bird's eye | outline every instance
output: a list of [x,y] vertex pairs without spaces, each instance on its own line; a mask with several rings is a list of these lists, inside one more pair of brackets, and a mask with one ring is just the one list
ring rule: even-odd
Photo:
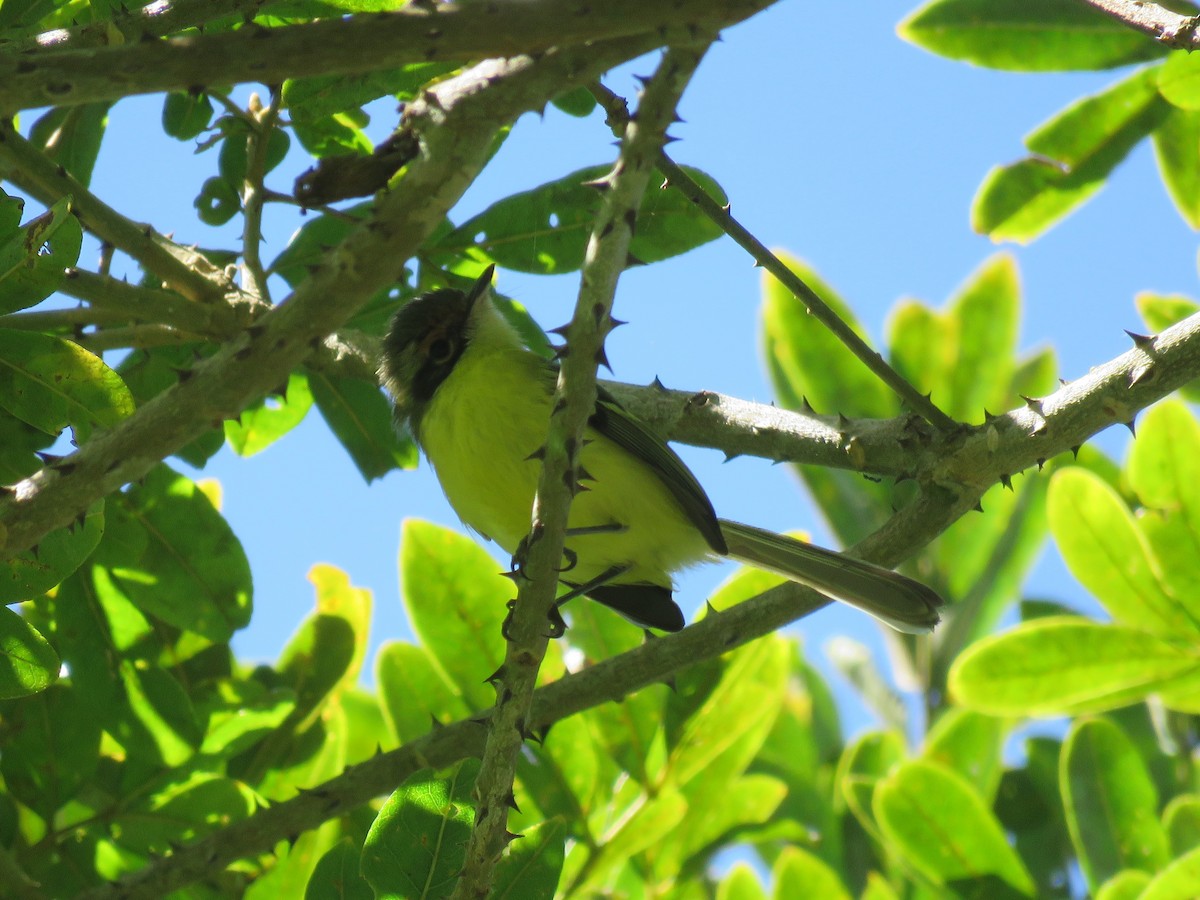
[[429,345],[428,352],[428,359],[435,364],[440,364],[448,361],[454,353],[454,343],[450,339],[444,338],[438,338]]

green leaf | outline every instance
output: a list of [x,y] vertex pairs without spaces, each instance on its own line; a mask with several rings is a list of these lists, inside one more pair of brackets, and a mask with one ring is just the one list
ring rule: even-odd
[[1159,169],[1168,192],[1178,211],[1190,227],[1200,230],[1200,110],[1172,109],[1165,117],[1152,136]]
[[258,697],[236,698],[237,702],[228,708],[215,711],[208,717],[208,725],[200,751],[204,754],[221,758],[231,758],[256,745],[284,723],[295,708],[295,699],[288,691],[274,690]]
[[312,406],[313,398],[306,375],[295,370],[290,375],[282,396],[271,394],[252,406],[244,408],[236,421],[229,420],[225,422],[226,437],[233,450],[241,456],[250,457],[260,452],[300,424]]
[[120,663],[120,674],[126,705],[123,714],[113,730],[113,736],[124,748],[130,758],[170,767],[180,765],[190,757],[202,742],[202,733],[189,697],[177,679],[166,669],[125,660]]
[[288,642],[280,656],[277,668],[284,681],[295,692],[296,706],[291,718],[298,721],[307,717],[324,703],[334,689],[344,680],[360,650],[353,626],[345,617],[328,612],[317,612],[307,617]]
[[972,228],[996,240],[1032,241],[1100,189],[1113,169],[1126,157],[1132,148],[1162,122],[1169,108],[1157,93],[1153,71],[1143,70],[1101,93],[1079,100],[1026,138],[1026,144],[1035,156],[990,171],[977,193],[971,210]]
[[[437,250],[458,254],[476,247],[504,268],[536,274],[554,274],[575,271],[582,265],[585,249],[601,199],[598,191],[585,184],[606,176],[608,167],[594,167],[576,171],[558,180],[500,200],[438,241]],[[685,252],[719,237],[721,231],[677,190],[659,190],[660,181],[652,178],[639,210],[636,233],[630,247],[630,255],[643,263],[656,262]],[[696,169],[684,168],[717,203],[726,203],[725,194],[711,177]]]
[[838,763],[835,778],[836,798],[844,803],[867,833],[878,840],[882,840],[873,812],[873,797],[876,785],[890,771],[907,757],[903,735],[894,731],[876,731],[865,734],[846,747]]
[[1018,277],[1015,261],[1009,254],[997,254],[987,261],[960,287],[942,315],[912,300],[898,305],[890,321],[888,339],[895,367],[921,390],[934,390],[933,400],[948,414],[963,421],[983,421],[983,411],[1007,408],[1015,398],[1009,392],[1015,354],[1020,301]]
[[144,796],[133,797],[128,807],[117,813],[114,824],[121,846],[139,853],[167,854],[173,846],[198,840],[228,825],[248,818],[257,809],[257,799],[249,788],[229,778],[207,772],[181,772],[176,778]]
[[1166,50],[1152,39],[1087,5],[1065,0],[961,0],[930,0],[903,20],[897,29],[901,37],[931,52],[982,66],[1013,71],[1057,71],[1112,68],[1165,55]]
[[580,118],[586,118],[597,106],[596,100],[586,86],[581,86],[554,97],[551,101],[554,106],[569,115]]
[[747,863],[739,861],[734,864],[721,882],[717,885],[716,900],[767,900],[767,896],[758,880],[753,869]]
[[1138,897],[1138,900],[1191,900],[1196,891],[1196,885],[1200,883],[1200,850],[1194,850],[1173,861],[1158,873]]
[[394,641],[383,643],[376,655],[375,676],[384,717],[397,744],[414,740],[429,731],[433,720],[445,724],[467,715],[471,712],[423,647]]
[[209,178],[202,184],[200,192],[192,203],[201,221],[208,225],[216,227],[228,223],[241,209],[241,195],[226,181],[215,176]]
[[1163,825],[1169,837],[1170,851],[1174,856],[1182,855],[1200,847],[1200,795],[1194,793],[1179,795],[1172,798],[1163,812]]
[[934,763],[918,760],[905,763],[881,780],[876,789],[873,803],[875,816],[888,840],[918,871],[938,885],[961,879],[971,879],[993,875],[1017,891],[1031,896],[1034,888],[1028,872],[1008,843],[1001,827],[981,797],[961,775]]
[[165,96],[162,117],[162,126],[165,133],[172,137],[182,141],[188,141],[194,139],[207,129],[212,119],[214,108],[212,102],[206,93],[198,92],[171,92]]
[[947,710],[929,731],[922,754],[925,759],[942,765],[958,773],[975,786],[982,797],[989,802],[993,799],[1002,774],[1001,754],[1006,728],[1003,720],[966,709],[952,708]]
[[1143,631],[1071,617],[1048,617],[1025,623],[1008,632],[986,638],[967,648],[951,667],[948,687],[957,704],[991,715],[1029,716],[1066,714],[1115,708],[1141,699],[1177,678],[1195,674],[1200,667],[1200,657]]
[[308,882],[304,896],[306,900],[374,900],[376,895],[367,880],[360,873],[361,851],[354,841],[348,837],[341,840],[323,854],[318,862]]
[[1119,495],[1095,474],[1078,467],[1069,467],[1055,473],[1051,481],[1047,502],[1047,513],[1051,531],[1070,571],[1104,606],[1117,622],[1166,638],[1195,636],[1199,626],[1187,607],[1165,591],[1152,551],[1132,515]]
[[491,707],[495,691],[484,681],[503,661],[503,640],[500,630],[512,592],[510,583],[498,575],[496,562],[469,539],[430,523],[409,519],[402,524],[400,564],[404,602],[415,633],[473,711]]
[[315,157],[321,158],[341,154],[353,154],[366,156],[372,154],[373,146],[362,126],[367,118],[365,114],[355,115],[346,111],[319,118],[302,118],[293,120],[292,129],[303,148]]
[[497,865],[490,895],[495,900],[523,900],[527,898],[554,897],[565,858],[565,844],[568,833],[565,822],[559,818],[552,818],[523,831],[521,838],[515,841]]
[[101,724],[84,702],[82,696],[68,684],[61,681],[36,695],[0,704],[0,712],[8,735],[0,759],[0,771],[7,789],[13,797],[28,806],[44,820],[50,821],[57,810],[93,780],[99,761]]
[[20,615],[7,607],[0,607],[0,699],[6,700],[38,693],[45,690],[59,677],[60,662],[58,656],[45,638]]
[[1195,564],[1200,552],[1200,424],[1180,401],[1167,400],[1151,408],[1140,424],[1139,439],[1132,446],[1126,470],[1129,483],[1146,508],[1135,522],[1147,542],[1156,573],[1164,591],[1192,621],[1200,622],[1200,570]]
[[1164,64],[1154,70],[1161,95],[1174,106],[1179,109],[1191,111],[1200,110],[1200,67],[1188,52],[1172,52],[1168,56]]
[[675,830],[683,826],[688,811],[687,802],[679,793],[668,787],[639,805],[635,805],[633,813],[619,820],[617,830],[606,837],[606,841],[595,854],[589,879],[577,887],[581,896],[594,896],[601,881],[614,869],[624,866],[633,857],[668,840]]
[[409,777],[384,804],[370,830],[362,851],[362,875],[370,884],[380,900],[446,897],[457,880],[463,864],[473,816],[472,790],[479,771],[479,761],[469,758],[451,769],[435,774],[426,770]]
[[308,384],[319,411],[348,452],[365,480],[369,483],[396,468],[415,468],[418,456],[416,446],[410,439],[402,438],[394,424],[389,403],[376,384],[355,378],[335,378],[319,372],[308,372]]
[[61,166],[84,186],[89,184],[107,124],[111,103],[90,103],[80,105],[54,108],[41,116],[32,126],[29,133],[30,143],[42,150],[49,159]]
[[850,900],[851,896],[836,872],[826,863],[816,856],[798,847],[785,847],[772,868],[772,900],[790,900],[802,897],[822,898],[822,900]]
[[1157,793],[1141,758],[1125,734],[1112,722],[1103,718],[1074,722],[1064,744],[1060,766],[1060,780],[1069,831],[1084,874],[1092,891],[1123,868],[1140,868],[1152,873],[1167,864],[1169,856],[1166,835],[1157,818]]
[[[1138,900],[1146,886],[1151,882],[1151,876],[1142,870],[1123,870],[1104,883],[1095,894],[1095,900]],[[1182,896],[1178,900],[1185,900]]]
[[111,427],[133,412],[134,404],[130,392],[118,375],[105,365],[101,359],[71,342],[47,335],[24,331],[0,329],[0,404],[11,414],[48,434],[56,435],[69,425],[75,430],[78,442],[83,443],[95,427]]
[[701,776],[708,776],[714,759],[742,740],[755,741],[748,754],[751,758],[765,738],[782,701],[788,670],[787,648],[781,640],[765,640],[756,643],[752,648],[734,653],[720,680],[701,706],[695,709],[671,740],[672,753],[668,767],[673,785],[682,786]]
[[220,643],[248,623],[251,611],[251,579],[248,561],[230,527],[194,483],[163,465],[158,465],[139,483],[108,504],[105,538],[97,549],[96,586],[99,593],[114,592],[145,612],[176,627],[190,630]]
[[39,541],[35,549],[23,552],[0,563],[0,603],[11,603],[34,598],[50,590],[78,569],[98,544],[104,531],[104,500],[99,500],[91,505],[84,517],[68,526],[51,532]]
[[[0,315],[36,305],[58,289],[65,276],[65,270],[77,264],[82,240],[82,226],[73,211],[71,197],[63,197],[41,215],[31,220],[22,229],[4,227],[0,232]],[[6,206],[11,226],[11,217],[14,212],[19,215],[24,203],[0,193],[7,202]],[[28,332],[15,332],[20,335],[39,337]],[[0,356],[7,355],[0,347]]]
[[[240,196],[247,175],[249,126],[239,119],[227,115],[217,122],[223,134],[218,159],[218,169],[220,177],[231,190]],[[290,136],[282,128],[274,127],[269,132],[264,160],[264,174],[268,173],[284,160],[290,145]]]

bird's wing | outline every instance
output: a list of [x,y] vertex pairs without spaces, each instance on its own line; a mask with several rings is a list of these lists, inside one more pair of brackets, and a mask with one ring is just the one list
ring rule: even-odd
[[726,542],[711,502],[694,476],[674,451],[647,425],[620,406],[610,394],[601,388],[598,392],[597,407],[589,422],[592,428],[650,466],[677,501],[688,518],[703,536],[713,551],[723,555],[727,553]]

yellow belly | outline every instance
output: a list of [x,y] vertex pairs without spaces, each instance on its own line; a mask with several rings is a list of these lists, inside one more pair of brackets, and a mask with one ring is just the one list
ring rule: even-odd
[[[551,399],[542,381],[542,361],[527,352],[508,348],[488,353],[466,353],[438,389],[421,422],[421,440],[448,499],[464,523],[512,553],[529,530],[532,504],[540,471],[540,462],[527,458],[543,444],[548,430]],[[620,446],[588,429],[580,463],[594,479],[573,501],[568,527],[577,528],[618,523],[626,527],[623,532],[569,537],[566,546],[576,555],[576,565],[564,578],[582,584],[614,565],[631,567],[617,582],[671,586],[670,573],[705,558],[708,546],[653,470]]]

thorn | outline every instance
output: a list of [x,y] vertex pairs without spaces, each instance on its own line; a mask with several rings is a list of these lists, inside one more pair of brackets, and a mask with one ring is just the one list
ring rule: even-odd
[[431,731],[436,731],[441,729],[445,727],[443,723],[437,719],[437,717],[432,714],[430,716],[430,723]]
[[1128,428],[1128,429],[1133,437],[1136,438],[1136,416],[1123,424]]
[[494,687],[503,680],[504,674],[504,666],[502,663],[495,671],[484,679],[484,683],[490,684]]
[[984,409],[984,423],[987,424],[992,422],[1002,417],[992,413],[985,408]]
[[568,338],[568,332],[570,328],[570,322],[552,329],[548,329],[548,333],[559,335],[564,338]]
[[1036,460],[1039,471],[1042,471],[1046,462],[1045,458],[1040,458]]
[[985,512],[984,511],[981,501],[979,501],[973,508],[974,511],[981,513]]
[[504,839],[505,843],[507,844],[512,842],[523,837],[525,835],[518,833],[513,833],[506,830],[505,832]]
[[643,87],[647,87],[651,80],[651,76],[636,75],[631,76]]
[[1155,336],[1136,333],[1125,329],[1125,332],[1133,342],[1137,348],[1148,353],[1153,353],[1155,340]]
[[607,175],[600,178],[589,181],[585,181],[581,183],[582,186],[592,188],[600,192],[604,192],[612,188],[610,176]]
[[1081,444],[1077,444],[1070,448],[1072,452],[1075,459],[1077,460],[1080,448],[1081,448]]
[[1026,405],[1029,408],[1039,415],[1044,416],[1042,400],[1036,398],[1032,398],[1024,395],[1019,395]]
[[521,811],[516,801],[515,794],[510,790],[506,798],[506,804],[513,810],[520,813]]
[[1157,373],[1155,365],[1152,361],[1145,363],[1140,363],[1130,371],[1128,386],[1132,388],[1140,383],[1148,383],[1156,377]]
[[816,412],[806,396],[802,396],[802,409],[807,413],[817,414]]
[[606,354],[605,348],[602,346],[597,349],[595,356],[595,361],[598,366],[602,366],[610,372],[610,374],[614,374]]
[[577,466],[577,477],[579,481],[596,481],[596,479],[587,469],[582,466]]
[[737,458],[743,454],[739,452],[734,452],[726,451],[724,455],[723,463],[727,463]]
[[837,426],[840,431],[845,431],[850,422],[840,411],[837,415]]
[[731,215],[731,203],[727,203],[720,209],[727,215]]
[[536,449],[526,457],[525,456],[524,461],[537,461],[544,460],[546,455],[546,446],[542,445]]
[[570,349],[569,345],[564,344],[557,346],[551,346],[553,353],[553,359],[558,360],[564,359],[569,355]]
[[1011,491],[1014,491],[1012,480],[1010,474],[1001,474],[999,477],[1000,482],[1003,487]]
[[668,390],[659,378],[658,376],[655,376],[650,386],[651,387],[657,390],[665,392]]
[[608,329],[610,332],[615,329],[624,325],[629,324],[624,320],[620,320],[612,316],[610,311],[608,319]]
[[669,688],[672,693],[678,694],[678,690],[676,678],[672,675],[665,678],[661,682]]

